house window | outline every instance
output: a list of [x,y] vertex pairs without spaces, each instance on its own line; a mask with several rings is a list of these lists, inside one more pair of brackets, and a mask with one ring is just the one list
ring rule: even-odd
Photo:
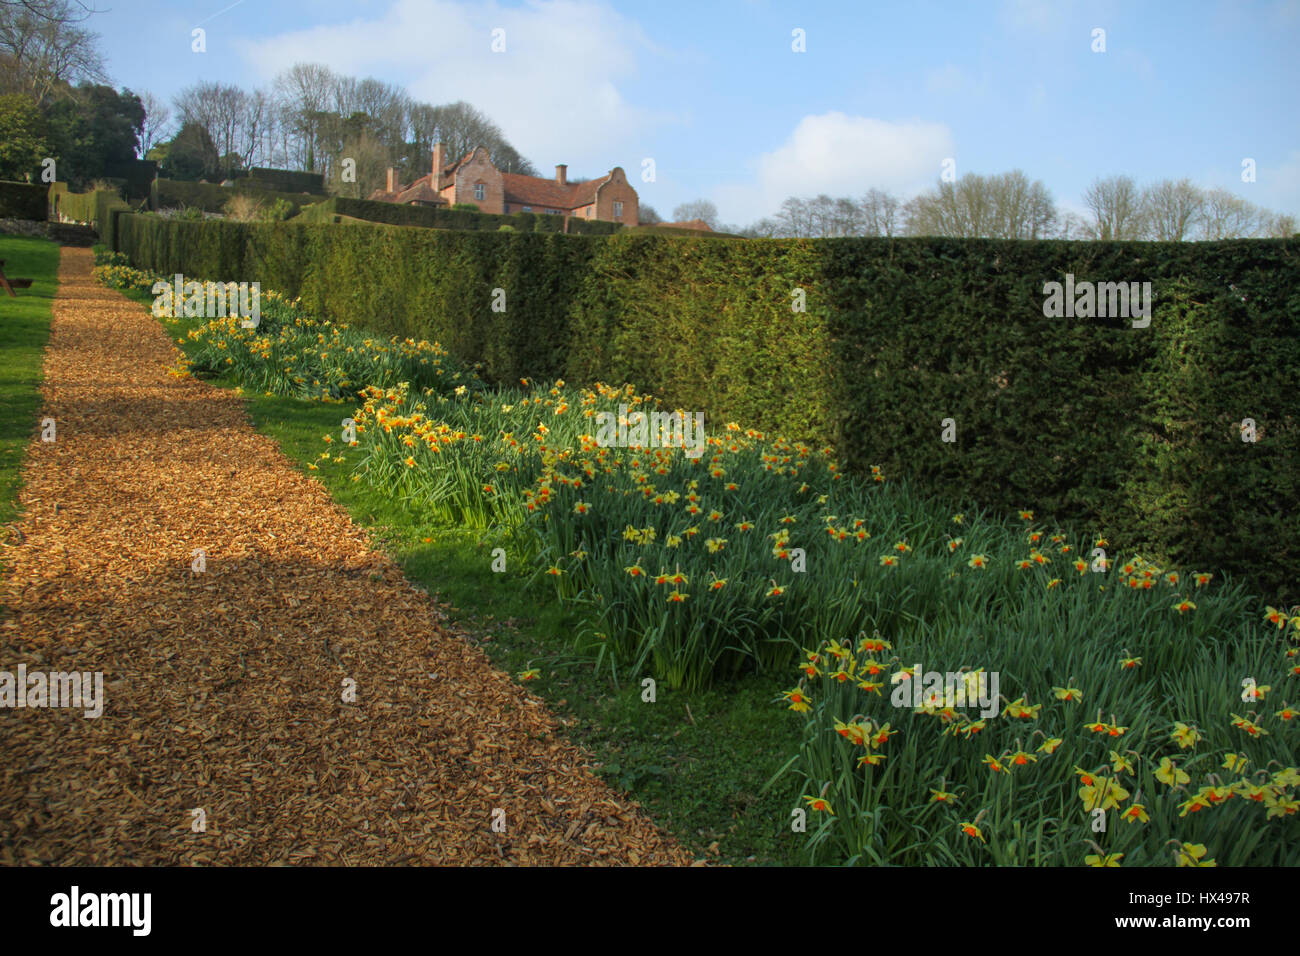
[[523,206],[521,211],[526,213],[531,212],[531,207],[529,206]]
[[613,201],[613,215],[615,219],[621,219],[623,212],[623,202],[619,201]]
[[485,199],[485,185],[481,183],[474,185],[474,196],[475,200],[482,201]]

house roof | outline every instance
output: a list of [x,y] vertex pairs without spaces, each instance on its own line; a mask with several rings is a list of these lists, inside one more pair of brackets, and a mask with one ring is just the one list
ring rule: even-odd
[[574,209],[594,202],[597,189],[609,180],[609,175],[582,183],[560,185],[552,179],[515,174],[502,173],[505,202],[563,209]]
[[[611,180],[613,170],[604,176],[584,182],[561,185],[553,179],[502,172],[505,203],[571,210],[594,203],[598,189]],[[430,173],[393,192],[377,188],[371,195],[370,199],[405,204],[416,202],[447,204],[434,188],[434,174]],[[471,159],[480,147],[476,147],[442,170],[444,181],[454,181],[457,171]]]
[[407,204],[416,201],[439,204],[447,204],[447,201],[435,191],[431,173],[418,179],[413,183],[398,192],[394,201],[401,204]]

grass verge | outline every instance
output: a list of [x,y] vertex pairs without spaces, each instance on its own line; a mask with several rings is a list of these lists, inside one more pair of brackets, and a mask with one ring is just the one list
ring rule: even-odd
[[11,298],[0,289],[0,524],[10,523],[17,515],[16,499],[21,485],[21,468],[27,444],[39,433],[38,413],[42,405],[43,355],[49,336],[53,301],[58,285],[59,245],[44,239],[0,235],[0,256],[6,276],[34,279],[31,289],[18,290],[18,298]]

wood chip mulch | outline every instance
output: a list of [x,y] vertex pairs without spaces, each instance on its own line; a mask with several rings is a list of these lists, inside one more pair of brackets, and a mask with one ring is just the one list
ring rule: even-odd
[[[0,671],[103,671],[106,703],[98,720],[70,709],[0,708],[0,864],[120,865],[691,864],[691,855],[589,771],[585,753],[563,739],[555,716],[458,633],[441,607],[410,584],[318,483],[306,476],[251,426],[238,395],[169,374],[179,353],[147,310],[93,281],[89,250],[64,248],[45,369],[43,417],[56,419],[56,441],[33,441],[26,456],[19,522],[5,536]],[[344,679],[356,681],[356,703],[343,702]],[[207,553],[204,573],[191,570],[196,548]]]

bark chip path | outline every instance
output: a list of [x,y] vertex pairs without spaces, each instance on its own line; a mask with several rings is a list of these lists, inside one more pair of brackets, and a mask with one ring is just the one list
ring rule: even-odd
[[[690,864],[691,855],[588,770],[585,753],[563,739],[556,717],[458,634],[438,605],[412,586],[329,495],[251,426],[238,395],[168,373],[179,353],[146,309],[92,280],[90,251],[64,247],[45,368],[43,417],[56,420],[55,442],[32,441],[25,462],[20,518],[4,549],[0,670],[15,675],[26,664],[30,702],[36,673],[102,672],[104,701],[98,719],[66,707],[0,707],[0,864],[124,865]],[[346,681],[355,681],[356,703],[343,701]],[[200,549],[207,567],[192,570]]]

